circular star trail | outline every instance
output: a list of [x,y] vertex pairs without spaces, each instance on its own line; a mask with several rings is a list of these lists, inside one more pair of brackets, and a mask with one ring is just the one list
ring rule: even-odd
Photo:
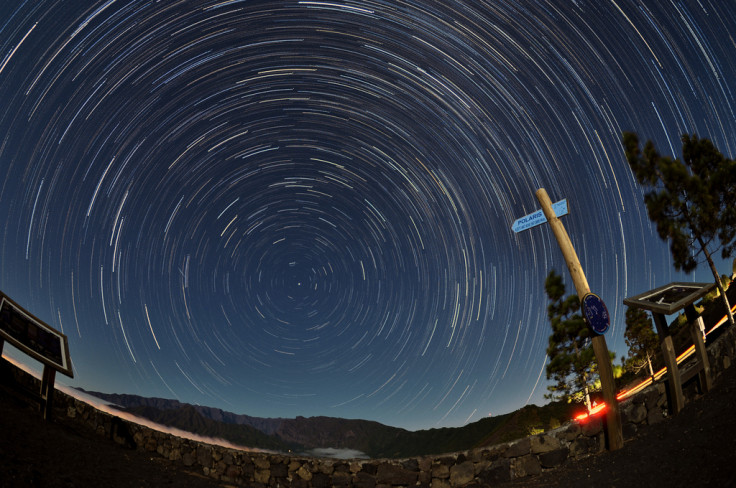
[[543,400],[548,327],[543,281],[551,267],[566,274],[564,261],[546,226],[513,234],[510,223],[538,208],[534,191],[544,186],[554,201],[567,197],[571,214],[563,218],[594,290],[607,302],[613,318],[608,347],[623,355],[623,298],[676,279],[696,279],[674,273],[668,251],[651,226],[620,146],[621,131],[630,130],[655,141],[663,153],[677,155],[680,134],[697,132],[731,156],[736,145],[732,61],[736,13],[725,1],[479,1],[127,1],[69,2],[5,1],[0,8],[0,201],[0,289],[69,337],[77,384],[95,390],[175,398],[257,416],[323,415],[371,419],[412,429],[462,424]]

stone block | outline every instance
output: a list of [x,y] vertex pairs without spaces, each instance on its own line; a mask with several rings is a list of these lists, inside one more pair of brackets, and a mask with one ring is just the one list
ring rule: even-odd
[[333,468],[334,472],[350,472],[350,467],[348,463],[344,462],[338,462],[333,465]]
[[270,469],[271,464],[268,458],[264,456],[256,456],[253,460],[255,467],[259,469]]
[[232,465],[228,465],[225,471],[225,476],[231,480],[235,481],[241,478],[242,472],[242,470],[237,466]]
[[364,472],[359,472],[354,475],[353,482],[353,488],[375,488],[376,483],[374,476]]
[[478,462],[474,462],[475,473],[477,474],[488,469],[492,466],[493,462],[489,460],[482,460]]
[[306,481],[299,478],[292,480],[290,484],[290,488],[310,488],[310,484]]
[[540,454],[539,457],[539,461],[542,467],[546,468],[550,468],[555,467],[560,465],[568,458],[569,452],[569,448],[565,447],[554,450]]
[[420,486],[428,486],[431,482],[432,478],[431,473],[429,470],[420,470],[418,474],[418,480],[417,484]]
[[335,465],[333,461],[329,460],[324,460],[324,459],[319,462],[317,466],[316,466],[319,471],[320,472],[324,474],[331,475],[334,471],[334,467]]
[[420,458],[418,461],[418,467],[421,473],[423,471],[427,472],[431,470],[432,462],[432,458],[428,457],[423,457],[425,458]]
[[348,487],[351,483],[353,478],[352,474],[346,471],[335,472],[332,476],[332,483],[333,487],[339,488]]
[[271,476],[271,473],[269,469],[257,469],[254,474],[254,478],[257,483],[268,484],[269,480]]
[[288,467],[286,464],[282,463],[275,464],[271,463],[270,469],[272,477],[280,479],[287,478],[288,474]]
[[647,417],[647,425],[653,425],[660,422],[664,420],[664,417],[662,409],[657,407],[657,408],[652,409],[649,413]]
[[302,479],[308,481],[312,479],[313,475],[311,471],[306,467],[308,466],[303,465],[296,470],[296,474]]
[[378,484],[401,485],[407,486],[415,484],[418,478],[418,473],[406,470],[401,467],[391,464],[385,463],[378,466],[376,477],[376,481]]
[[453,486],[461,486],[465,485],[474,479],[475,475],[475,469],[474,464],[470,461],[466,461],[450,468],[450,481]]
[[[157,444],[154,438],[148,438],[145,443],[144,445],[144,449],[148,452],[155,452],[157,449]],[[123,438],[116,436],[114,436],[115,443],[124,444],[125,440]]]
[[561,444],[559,440],[551,436],[545,434],[537,435],[531,437],[531,454],[538,454],[552,451],[560,448]]
[[510,458],[522,456],[530,453],[531,449],[531,441],[529,437],[514,442],[510,444],[508,448],[504,454],[505,457]]
[[502,457],[506,451],[508,447],[506,444],[499,444],[501,445],[496,445],[489,448],[485,448],[481,450],[481,457],[492,462]]
[[629,413],[627,421],[635,423],[633,424],[638,424],[644,421],[647,417],[647,412],[648,414],[647,407],[643,404],[635,404]]
[[214,470],[219,476],[224,475],[228,465],[223,461],[221,460],[215,464]]
[[509,481],[511,480],[511,460],[507,458],[500,458],[493,462],[490,468],[478,474],[477,477],[481,482],[492,486],[499,483]]
[[197,449],[197,463],[204,467],[211,467],[212,463],[212,450],[209,446],[201,445]]
[[452,486],[449,481],[450,480],[444,479],[440,479],[434,478],[431,483],[430,487],[433,488],[451,488]]
[[512,468],[513,478],[520,478],[532,475],[540,474],[542,470],[539,460],[535,455],[529,454],[524,456],[516,458],[512,461]]
[[562,429],[559,433],[560,439],[570,442],[580,436],[582,431],[581,426],[579,422],[571,422],[567,427]]
[[576,459],[596,453],[599,447],[599,440],[595,437],[589,437],[581,436],[570,443],[570,456]]
[[432,466],[431,473],[433,478],[444,479],[448,479],[450,474],[450,467],[445,464],[436,464]]
[[581,431],[582,435],[590,437],[598,434],[603,431],[602,421],[600,417],[589,417],[581,426]]
[[650,387],[641,394],[636,396],[644,401],[642,403],[646,406],[648,410],[656,406],[660,396],[659,390],[655,387]]
[[327,488],[331,486],[331,478],[327,474],[320,472],[316,472],[318,473],[314,473],[312,478],[311,483],[312,488]]
[[255,467],[254,465],[249,458],[246,458],[241,466],[242,471],[243,473],[243,477],[252,478],[254,477]]
[[182,456],[182,464],[185,466],[191,466],[193,465],[195,461],[195,457],[193,453],[190,451],[186,451]]

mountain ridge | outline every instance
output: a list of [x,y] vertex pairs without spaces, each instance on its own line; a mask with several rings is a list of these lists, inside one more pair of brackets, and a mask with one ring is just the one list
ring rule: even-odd
[[529,405],[508,414],[484,418],[461,427],[448,427],[414,431],[385,425],[375,421],[329,417],[263,418],[228,412],[218,408],[188,404],[174,400],[126,394],[110,394],[88,391],[78,388],[80,391],[116,405],[122,410],[164,425],[207,436],[221,438],[247,447],[288,452],[303,452],[307,454],[309,450],[330,448],[360,451],[370,458],[399,458],[453,452],[510,441],[537,431],[553,428],[571,417],[577,406],[568,404],[552,403],[543,406]]

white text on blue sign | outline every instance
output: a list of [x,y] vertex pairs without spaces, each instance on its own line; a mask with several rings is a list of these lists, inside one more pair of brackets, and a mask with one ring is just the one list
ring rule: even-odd
[[[547,222],[547,220],[542,210],[539,210],[535,212],[518,219],[512,224],[512,230],[517,233]],[[552,205],[553,210],[558,218],[565,215],[568,213],[567,199],[560,200]]]

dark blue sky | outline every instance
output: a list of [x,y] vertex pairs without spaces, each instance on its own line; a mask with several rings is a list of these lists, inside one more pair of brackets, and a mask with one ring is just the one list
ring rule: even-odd
[[457,425],[543,401],[548,328],[543,281],[551,267],[567,275],[563,258],[546,226],[513,234],[510,223],[537,208],[534,190],[545,186],[554,202],[567,197],[571,213],[563,218],[593,289],[606,301],[614,321],[606,339],[619,358],[625,351],[623,298],[675,280],[711,280],[705,267],[689,277],[674,272],[668,251],[649,222],[620,143],[622,130],[653,139],[664,154],[678,154],[680,134],[693,133],[709,138],[730,157],[736,148],[734,104],[736,9],[730,1],[299,1],[78,2],[5,0],[0,7],[0,209],[0,289],[68,336],[77,384],[87,389],[173,398],[258,416],[322,415],[372,419],[410,429]]

